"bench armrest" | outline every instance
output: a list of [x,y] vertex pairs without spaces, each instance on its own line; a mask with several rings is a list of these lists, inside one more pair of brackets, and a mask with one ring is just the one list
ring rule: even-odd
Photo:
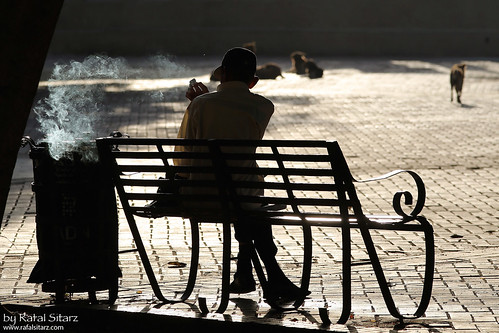
[[420,176],[413,171],[407,170],[395,170],[388,173],[380,176],[368,179],[363,180],[359,180],[353,179],[354,182],[359,183],[365,183],[374,181],[378,181],[386,179],[402,173],[406,173],[410,175],[414,181],[416,185],[417,189],[417,199],[413,209],[409,214],[405,213],[402,208],[401,203],[402,197],[404,197],[404,205],[413,205],[413,195],[408,191],[399,191],[394,194],[392,203],[395,211],[398,215],[405,217],[409,217],[413,218],[419,215],[423,208],[424,207],[426,194],[425,186]]

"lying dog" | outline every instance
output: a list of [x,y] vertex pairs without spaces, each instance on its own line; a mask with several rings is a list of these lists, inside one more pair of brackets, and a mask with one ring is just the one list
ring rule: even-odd
[[272,63],[267,63],[265,64],[257,67],[256,72],[256,76],[257,76],[261,79],[275,79],[280,76],[280,77],[284,77],[282,75],[281,67],[276,64]]
[[307,62],[305,64],[306,73],[307,73],[310,79],[321,78],[323,75],[323,69],[318,66],[313,60],[307,60]]

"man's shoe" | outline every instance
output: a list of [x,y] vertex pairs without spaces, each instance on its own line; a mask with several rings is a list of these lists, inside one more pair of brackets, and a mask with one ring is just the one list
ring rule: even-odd
[[154,218],[158,218],[162,217],[167,216],[167,214],[163,212],[158,212],[158,207],[162,207],[160,203],[158,201],[154,200],[144,206],[144,210],[136,210],[135,215],[143,217]]
[[307,296],[311,294],[310,290],[305,290],[300,288],[293,284],[269,284],[266,289],[267,289],[264,293],[264,298],[269,304],[284,303],[294,302],[298,300],[303,300]]
[[229,292],[239,294],[248,293],[256,290],[256,285],[255,281],[253,277],[243,277],[236,274],[233,281],[230,285],[229,288]]

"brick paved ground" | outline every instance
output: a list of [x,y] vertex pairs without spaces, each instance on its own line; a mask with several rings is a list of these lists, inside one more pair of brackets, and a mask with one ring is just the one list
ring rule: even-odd
[[[495,59],[465,59],[468,65],[461,105],[450,103],[448,73],[451,64],[462,59],[427,59],[415,60],[318,58],[317,63],[326,69],[324,78],[315,80],[287,73],[282,80],[260,81],[254,91],[270,98],[276,104],[276,111],[266,134],[267,139],[319,139],[338,140],[356,178],[363,179],[383,174],[394,169],[412,169],[422,177],[427,187],[427,201],[424,215],[434,224],[436,240],[436,265],[433,297],[425,316],[401,328],[388,314],[359,236],[354,231],[353,314],[347,325],[321,326],[317,308],[328,306],[333,323],[339,314],[341,302],[340,255],[341,242],[338,230],[314,229],[314,269],[310,288],[312,293],[299,312],[275,313],[263,302],[261,290],[233,299],[224,315],[209,315],[213,319],[222,320],[267,322],[292,327],[331,329],[342,332],[390,332],[394,330],[433,332],[499,332],[499,212],[499,152],[499,62]],[[187,102],[183,96],[185,85],[192,76],[207,83],[209,71],[218,64],[218,59],[176,59],[180,67],[158,67],[146,58],[129,59],[129,65],[142,71],[106,86],[106,104],[112,112],[102,123],[101,136],[116,129],[135,137],[174,137]],[[0,233],[1,278],[0,297],[1,303],[38,305],[50,303],[51,295],[40,291],[40,286],[25,283],[37,259],[35,231],[35,200],[30,184],[32,180],[28,150],[21,151]],[[417,301],[422,263],[421,240],[415,235],[376,233],[374,237],[400,307],[409,313]],[[187,274],[186,269],[168,268],[168,261],[188,262],[189,229],[185,221],[160,219],[153,221],[144,220],[141,226],[145,242],[155,254],[153,263],[160,274],[165,290],[180,290]],[[155,301],[136,255],[122,254],[119,260],[123,271],[116,310],[171,315],[196,316],[196,307],[184,304],[160,305]],[[191,303],[199,296],[207,297],[208,305],[216,308],[220,271],[220,226],[206,225],[201,228],[202,246],[199,278]],[[280,227],[275,229],[281,264],[293,280],[299,280],[302,243],[299,229]],[[398,180],[358,186],[364,206],[368,212],[390,212],[391,196],[405,180]],[[126,222],[120,210],[120,249],[131,248],[133,244]],[[37,122],[30,120],[26,133],[38,139]],[[276,61],[286,70],[290,65],[286,57],[259,61]],[[41,83],[40,97],[46,94],[46,82]],[[209,83],[210,90],[217,85]]]

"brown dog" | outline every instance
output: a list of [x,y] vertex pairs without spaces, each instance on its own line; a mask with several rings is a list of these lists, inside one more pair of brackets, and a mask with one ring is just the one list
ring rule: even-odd
[[248,49],[254,53],[256,54],[256,42],[254,41],[250,42],[248,42],[243,44],[242,47]]
[[291,53],[290,57],[292,65],[289,71],[293,73],[300,74],[306,74],[306,71],[305,64],[307,60],[306,55],[304,52],[299,51],[295,51]]
[[450,78],[451,90],[451,103],[453,100],[453,89],[457,90],[456,91],[457,97],[457,102],[461,104],[461,97],[464,78],[466,64],[454,64],[451,68]]
[[321,78],[323,75],[323,69],[318,66],[314,61],[309,59],[310,60],[307,60],[305,64],[306,72],[308,75],[310,79],[312,79]]
[[276,64],[272,63],[267,63],[265,64],[257,67],[256,72],[256,76],[257,76],[261,79],[275,79],[280,76],[281,77],[283,77],[281,67]]

